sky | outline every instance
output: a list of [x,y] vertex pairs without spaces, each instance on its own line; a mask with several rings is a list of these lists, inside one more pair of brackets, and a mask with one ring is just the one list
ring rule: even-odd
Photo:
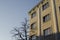
[[14,40],[12,37],[12,36],[10,32],[13,28],[14,27],[16,26],[20,27],[21,26],[21,22],[25,21],[24,20],[24,18],[28,18],[28,11],[34,7],[40,0],[0,0],[0,40]]

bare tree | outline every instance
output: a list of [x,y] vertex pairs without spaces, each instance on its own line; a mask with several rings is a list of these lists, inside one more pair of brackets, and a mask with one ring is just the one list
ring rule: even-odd
[[24,38],[22,37],[24,37],[21,31],[20,32],[20,28],[15,27],[12,31],[13,37],[18,38],[18,40],[21,39],[19,40],[24,40]]
[[27,31],[29,28],[29,24],[27,19],[25,17],[25,20],[22,24],[23,28],[22,26],[24,33],[25,31],[25,40],[27,40],[28,36],[27,38],[28,34],[27,36],[28,31]]
[[[12,30],[13,36],[18,38],[18,40],[27,40],[28,37],[27,36],[28,31],[27,31],[29,28],[29,24],[27,19],[25,18],[24,22],[22,22],[22,27],[18,27],[20,28],[16,27]],[[13,33],[13,31],[14,31],[14,32]]]

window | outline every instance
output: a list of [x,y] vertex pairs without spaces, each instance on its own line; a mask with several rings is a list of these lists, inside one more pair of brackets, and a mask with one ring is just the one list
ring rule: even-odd
[[35,29],[36,25],[36,23],[32,23],[34,24],[31,24],[31,29]]
[[33,35],[32,38],[32,40],[36,40],[36,36]]
[[47,15],[43,17],[43,22],[45,22],[49,20],[50,20],[50,14]]
[[59,12],[60,10],[60,5],[59,7]]
[[31,18],[35,17],[36,16],[36,12],[34,12],[31,14]]
[[44,36],[47,36],[51,34],[52,32],[51,28],[48,28],[44,30]]
[[48,2],[46,3],[42,6],[42,10],[44,10],[49,7],[49,3]]

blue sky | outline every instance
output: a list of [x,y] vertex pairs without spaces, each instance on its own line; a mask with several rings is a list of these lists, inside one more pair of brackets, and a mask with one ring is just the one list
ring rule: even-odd
[[12,37],[11,33],[9,32],[14,28],[12,27],[19,26],[20,26],[22,21],[24,21],[24,18],[27,17],[28,17],[28,11],[37,4],[40,0],[0,0],[0,40],[13,40]]

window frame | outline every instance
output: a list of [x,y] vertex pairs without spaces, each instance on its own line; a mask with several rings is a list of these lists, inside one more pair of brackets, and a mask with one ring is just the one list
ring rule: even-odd
[[[32,35],[31,38],[31,40],[36,40],[37,37],[34,35]],[[34,37],[36,38],[33,38]]]
[[43,30],[44,36],[47,36],[52,34],[52,28],[50,27],[48,28]]
[[48,8],[49,6],[49,2],[46,2],[46,3],[42,5],[42,10],[44,10]]
[[60,11],[60,5],[59,7],[59,13]]
[[50,20],[51,18],[50,14],[46,14],[48,15],[43,16],[43,22],[46,22]]
[[36,25],[36,22],[35,22],[31,24],[31,29],[35,29]]
[[31,14],[31,18],[34,18],[36,15],[36,11]]

